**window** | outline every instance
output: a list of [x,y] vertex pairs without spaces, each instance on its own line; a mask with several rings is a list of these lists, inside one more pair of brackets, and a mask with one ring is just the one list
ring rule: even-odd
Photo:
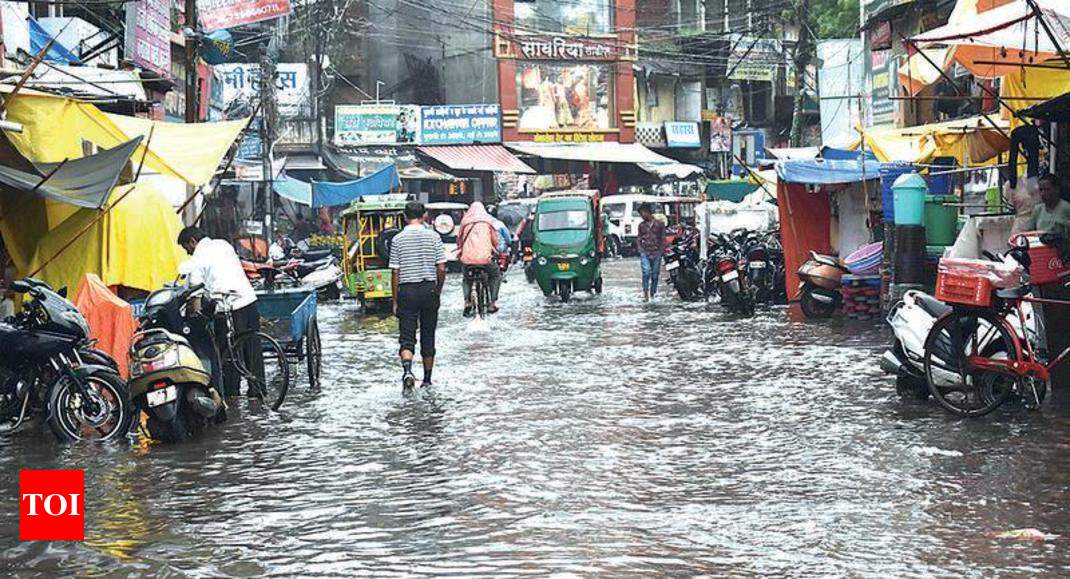
[[540,213],[538,224],[540,231],[573,230],[586,230],[588,226],[587,212],[583,210],[567,210],[544,213]]
[[613,32],[613,0],[516,0],[514,4],[515,23],[518,29],[530,32],[551,32],[582,35],[607,34]]
[[574,64],[538,62],[518,62],[517,75],[520,110],[519,128],[528,130],[573,129],[608,129],[613,127],[611,64]]
[[603,204],[605,214],[611,219],[620,219],[624,217],[626,209],[625,204]]

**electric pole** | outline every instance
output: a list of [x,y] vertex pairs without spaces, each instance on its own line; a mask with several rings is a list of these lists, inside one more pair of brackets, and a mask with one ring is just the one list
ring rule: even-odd
[[260,99],[262,159],[264,201],[265,205],[264,234],[269,243],[274,239],[275,224],[274,219],[274,207],[272,149],[276,119],[275,92],[275,64],[271,54],[274,35],[275,25],[271,24],[270,28],[272,32],[263,46],[260,56]]
[[184,117],[186,123],[195,123],[199,121],[199,106],[197,68],[197,38],[196,34],[197,28],[196,0],[184,0],[185,26],[192,34],[183,34],[185,42],[185,89],[184,93],[185,107]]
[[810,0],[794,0],[794,9],[799,28],[797,42],[793,62],[795,70],[794,88],[795,92],[792,121],[790,135],[790,144],[793,148],[802,146],[803,117],[805,77],[807,69],[813,58],[815,49],[810,22]]

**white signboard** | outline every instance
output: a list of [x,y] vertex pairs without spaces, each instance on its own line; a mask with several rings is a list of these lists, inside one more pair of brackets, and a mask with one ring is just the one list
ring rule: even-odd
[[[285,119],[304,117],[311,115],[308,68],[305,63],[280,63],[276,65],[275,84],[275,95],[279,117]],[[260,68],[258,63],[229,63],[213,66],[214,70],[223,87],[223,104],[226,109],[236,100],[256,101],[260,94]]]

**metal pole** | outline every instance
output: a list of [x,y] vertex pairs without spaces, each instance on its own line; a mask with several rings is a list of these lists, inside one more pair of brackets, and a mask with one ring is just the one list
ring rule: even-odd
[[269,242],[274,239],[275,226],[274,213],[273,168],[271,159],[274,140],[274,131],[276,119],[275,100],[275,65],[270,53],[274,26],[273,31],[262,49],[260,57],[260,91],[263,188],[265,199],[264,234]]
[[1044,30],[1046,34],[1055,47],[1059,55],[1067,66],[1070,66],[1070,58],[1061,46],[1050,27],[1039,6],[1035,0],[1026,0],[1028,4],[1033,10],[1040,25]]
[[[199,119],[199,113],[198,84],[196,60],[196,34],[185,35],[185,67],[186,79],[184,96],[185,100],[185,123],[196,123]],[[186,27],[195,32],[197,28],[196,0],[184,0]]]

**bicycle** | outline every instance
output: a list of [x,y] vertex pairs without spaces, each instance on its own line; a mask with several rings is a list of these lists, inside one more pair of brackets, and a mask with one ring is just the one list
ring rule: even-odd
[[[264,332],[248,330],[235,334],[230,300],[235,295],[229,294],[217,299],[216,315],[225,323],[225,335],[215,337],[222,347],[220,353],[224,363],[232,363],[239,374],[248,384],[249,392],[273,410],[278,410],[283,402],[288,391],[290,383],[290,370],[284,349],[274,338]],[[264,368],[261,373],[247,368],[244,353],[250,348],[260,348]]]
[[470,283],[470,287],[468,297],[468,302],[474,309],[475,316],[479,319],[484,319],[487,317],[490,300],[489,277],[484,267],[469,267],[465,269],[465,277]]
[[[1070,306],[1070,301],[1040,298],[1032,295],[1033,285],[1027,284],[1005,289],[993,288],[990,280],[983,277],[956,276],[941,270],[940,275],[948,279],[938,281],[937,297],[952,306],[952,311],[937,320],[926,339],[924,361],[925,376],[931,393],[942,406],[960,416],[977,417],[990,413],[1016,394],[1028,408],[1038,408],[1047,395],[1051,372],[1070,356],[1070,347],[1049,362],[1043,361],[1037,352],[1038,330],[1030,326],[1031,312],[1026,311],[1025,305],[1042,304],[1054,306]],[[1008,254],[1029,270],[1028,246],[1012,249]]]

